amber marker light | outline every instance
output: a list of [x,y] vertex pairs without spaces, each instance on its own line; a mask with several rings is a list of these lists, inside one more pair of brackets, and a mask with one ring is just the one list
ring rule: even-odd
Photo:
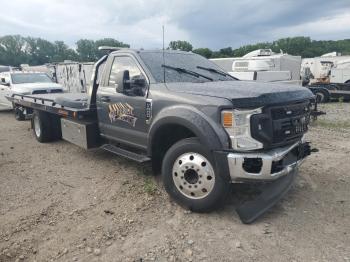
[[222,123],[225,128],[228,128],[233,127],[233,113],[230,111],[223,111],[222,114]]

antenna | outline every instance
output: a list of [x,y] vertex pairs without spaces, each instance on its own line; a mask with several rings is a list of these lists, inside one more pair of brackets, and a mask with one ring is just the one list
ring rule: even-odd
[[[165,35],[164,30],[165,32],[164,28],[164,24],[162,27],[162,32],[163,36],[162,34],[163,38],[162,36],[163,40],[163,49],[162,53],[163,57],[163,64],[164,66],[165,64]],[[165,67],[163,66],[163,77],[164,83],[166,83],[165,76]]]

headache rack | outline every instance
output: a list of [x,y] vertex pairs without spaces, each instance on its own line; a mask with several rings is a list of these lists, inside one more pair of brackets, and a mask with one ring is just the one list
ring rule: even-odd
[[[6,96],[7,99],[15,104],[28,108],[40,110],[59,115],[65,117],[77,119],[85,119],[90,118],[95,115],[96,109],[88,107],[84,108],[74,108],[61,105],[54,100],[56,93],[54,94],[46,94],[51,96],[50,98],[39,95],[31,95],[13,94],[10,96]],[[58,95],[62,95],[62,93],[57,93]]]

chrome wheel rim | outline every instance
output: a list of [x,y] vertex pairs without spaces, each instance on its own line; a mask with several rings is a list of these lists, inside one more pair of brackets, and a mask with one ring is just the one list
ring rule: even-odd
[[174,183],[178,190],[185,196],[192,199],[199,199],[204,198],[211,193],[214,187],[215,181],[215,175],[214,170],[210,162],[202,155],[197,153],[190,152],[180,155],[176,160],[173,165],[172,171],[172,175]]
[[40,137],[41,133],[40,126],[39,117],[36,115],[35,115],[33,120],[34,124],[34,130],[37,137]]

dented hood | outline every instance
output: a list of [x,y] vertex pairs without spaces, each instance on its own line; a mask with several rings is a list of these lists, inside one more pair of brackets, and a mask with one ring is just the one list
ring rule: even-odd
[[215,82],[195,83],[167,83],[167,86],[170,91],[187,93],[196,95],[218,97],[228,99],[232,101],[235,107],[258,107],[266,105],[275,104],[298,101],[313,98],[313,94],[309,89],[299,86],[280,83],[254,82],[248,81],[219,81]]

